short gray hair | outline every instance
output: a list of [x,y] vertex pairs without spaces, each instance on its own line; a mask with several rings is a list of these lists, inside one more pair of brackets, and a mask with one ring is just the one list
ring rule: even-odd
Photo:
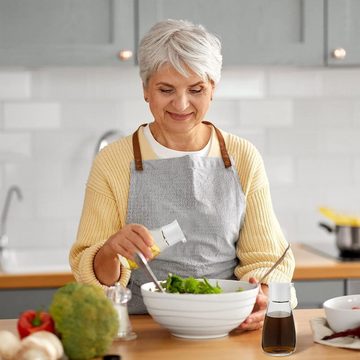
[[201,25],[195,25],[188,21],[182,20],[175,20],[169,19],[155,24],[141,40],[138,53],[138,60],[140,72],[140,76],[144,85],[147,86],[148,78],[163,65],[167,63],[174,67],[178,72],[185,76],[189,76],[186,66],[187,66],[204,80],[212,80],[215,84],[219,82],[221,75],[222,60],[220,40],[214,35],[210,33]]

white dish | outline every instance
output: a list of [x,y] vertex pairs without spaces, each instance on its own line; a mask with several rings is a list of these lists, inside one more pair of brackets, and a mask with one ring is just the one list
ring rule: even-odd
[[[323,303],[323,307],[325,311],[327,321],[331,329],[336,332],[344,331],[346,330],[355,328],[360,326],[360,294],[351,295],[343,296],[332,298],[328,300]],[[356,307],[359,309],[352,309]]]
[[[147,283],[141,286],[141,291],[143,299],[149,313],[153,318],[158,323],[169,330],[175,336],[183,338],[196,339],[207,339],[223,337],[227,335],[232,330],[238,327],[250,314],[253,308],[259,288],[256,284],[251,284],[245,281],[208,279],[213,286],[217,283],[223,289],[223,293],[217,294],[176,294],[156,292],[155,287],[153,283]],[[241,287],[243,291],[237,291]]]

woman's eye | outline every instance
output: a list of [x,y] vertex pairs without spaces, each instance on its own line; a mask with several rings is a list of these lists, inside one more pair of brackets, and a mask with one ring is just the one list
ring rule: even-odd
[[172,91],[172,89],[161,89],[159,90],[163,93],[171,93]]
[[190,89],[190,93],[195,94],[202,92],[202,88],[197,88],[193,89]]

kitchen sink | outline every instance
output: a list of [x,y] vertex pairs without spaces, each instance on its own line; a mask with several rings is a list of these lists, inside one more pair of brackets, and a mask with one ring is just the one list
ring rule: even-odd
[[44,273],[65,272],[69,272],[71,271],[68,258],[69,256],[69,249],[59,248],[32,249],[26,248],[5,248],[1,250],[0,257],[0,272],[16,274],[25,273]]

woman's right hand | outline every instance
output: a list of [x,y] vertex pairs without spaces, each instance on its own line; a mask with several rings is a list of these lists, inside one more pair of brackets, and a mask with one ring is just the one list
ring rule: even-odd
[[110,286],[120,279],[120,269],[118,255],[120,255],[130,260],[134,260],[134,255],[136,251],[140,251],[148,260],[152,258],[152,253],[150,247],[154,244],[153,239],[149,231],[145,226],[138,224],[128,224],[110,237],[99,250],[95,256],[94,263],[94,271],[96,276],[100,283]]
[[151,259],[153,255],[150,248],[154,243],[152,236],[148,229],[144,226],[139,224],[127,224],[121,229],[110,237],[103,246],[103,251],[114,256],[121,255],[127,259],[134,260],[134,256],[135,252],[139,251],[145,256],[147,260]]

